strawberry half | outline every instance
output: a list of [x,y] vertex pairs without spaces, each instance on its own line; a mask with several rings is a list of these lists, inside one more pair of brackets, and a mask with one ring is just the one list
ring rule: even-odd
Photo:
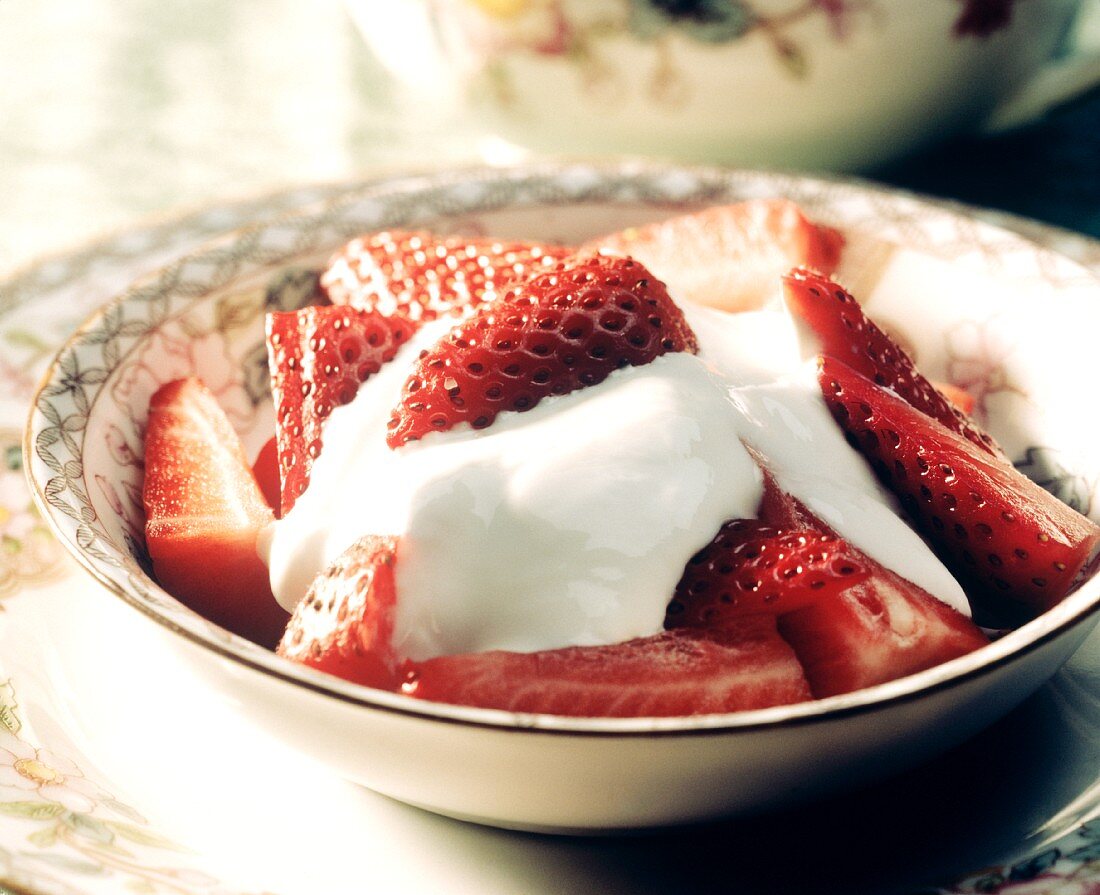
[[160,586],[213,622],[265,646],[273,646],[281,634],[288,618],[272,596],[266,567],[257,552],[257,534],[274,519],[252,474],[240,441],[214,396],[194,377],[165,384],[152,396],[145,439],[145,475],[142,495],[146,514],[145,541]]
[[697,351],[695,335],[659,280],[635,260],[605,256],[570,259],[507,290],[495,303],[482,309],[421,356],[404,387],[401,402],[389,423],[388,444],[394,448],[466,421],[476,429],[488,427],[500,411],[528,411],[545,397],[564,394],[600,382],[616,369],[646,364],[665,352]]
[[744,616],[757,613],[780,615],[820,602],[835,599],[838,594],[867,578],[870,574],[860,553],[841,540],[811,528],[783,529],[755,520],[734,520],[723,525],[715,539],[689,561],[667,610],[665,627],[712,627],[739,623]]
[[276,430],[281,488],[281,515],[286,515],[307,487],[312,465],[322,450],[322,425],[335,407],[351,402],[361,383],[392,358],[413,333],[412,324],[402,318],[388,318],[379,313],[346,307],[324,306],[267,315],[267,340],[272,393],[276,410]]
[[684,628],[609,646],[575,647],[531,653],[497,651],[439,657],[409,666],[402,692],[420,699],[512,711],[605,717],[674,716],[740,711],[809,700],[809,687],[792,651],[777,634],[775,619],[756,615],[734,629],[706,630]]
[[[989,642],[972,620],[850,546],[845,545],[865,574],[846,587],[779,616],[779,632],[794,649],[816,698],[846,693],[913,674],[973,651]],[[764,469],[765,490],[760,509],[761,519],[775,526],[815,531],[830,538],[836,534],[797,500],[779,489],[771,473]]]
[[811,271],[798,269],[783,277],[786,301],[791,312],[813,332],[820,344],[814,346],[813,353],[835,358],[879,385],[890,389],[914,407],[999,459],[1005,459],[1003,453],[992,438],[979,427],[917,370],[911,358],[895,341],[868,318],[852,295],[827,277]]
[[1068,592],[1100,541],[1100,529],[1011,467],[836,360],[823,357],[818,377],[829,408],[852,442],[866,456],[884,483],[892,489],[956,575],[966,579],[996,605],[1016,602],[1038,613],[1058,603]]
[[426,232],[394,230],[356,238],[333,257],[321,278],[321,287],[333,304],[350,306],[391,316],[402,316],[417,325],[457,311],[466,316],[492,301],[507,284],[573,253],[569,248],[532,243],[458,237],[440,238]]
[[284,657],[353,682],[393,690],[400,681],[396,674],[396,662],[391,645],[396,601],[394,570],[396,559],[396,540],[391,537],[367,536],[355,543],[318,577],[295,609],[277,650]]
[[867,559],[871,572],[868,579],[837,595],[835,599],[807,606],[778,618],[779,631],[798,656],[816,698],[855,691],[922,671],[971,652],[989,643],[986,637],[971,620],[903,578]]
[[844,239],[838,231],[812,223],[795,203],[784,199],[762,199],[709,208],[700,212],[608,235],[586,244],[584,250],[603,250],[635,257],[665,281],[676,300],[689,301],[734,312],[756,309],[778,294],[778,278],[793,267],[804,266],[832,274],[838,262]]

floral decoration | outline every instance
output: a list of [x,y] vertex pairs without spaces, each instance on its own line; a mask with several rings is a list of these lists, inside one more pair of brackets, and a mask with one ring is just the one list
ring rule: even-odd
[[43,583],[59,576],[65,566],[65,553],[50,531],[34,505],[27,490],[22,469],[21,444],[20,433],[14,429],[0,428],[0,600],[25,586]]

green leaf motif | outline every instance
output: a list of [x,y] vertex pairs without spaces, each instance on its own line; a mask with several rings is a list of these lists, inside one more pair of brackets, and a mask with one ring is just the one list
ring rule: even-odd
[[13,444],[5,447],[3,454],[3,466],[9,470],[15,472],[22,470],[22,450],[20,444]]
[[217,332],[225,333],[233,329],[247,325],[259,315],[261,308],[260,299],[255,292],[225,296],[217,302],[215,316],[215,328]]
[[66,871],[87,875],[102,875],[108,872],[104,865],[51,852],[52,853],[24,853],[26,857],[30,857],[39,862],[48,864]]
[[57,825],[43,827],[30,834],[27,838],[34,845],[40,848],[48,848],[54,845],[58,840]]
[[797,78],[802,78],[806,76],[808,71],[808,64],[805,56],[797,44],[785,38],[780,37],[775,39],[775,47],[780,61],[790,74]]
[[65,812],[64,807],[59,804],[51,802],[29,801],[17,801],[13,802],[0,802],[0,814],[25,818],[35,820],[46,820],[58,817]]
[[114,834],[105,822],[86,814],[72,812],[62,818],[63,822],[73,830],[77,835],[97,843],[110,844],[114,839]]
[[0,683],[0,727],[17,736],[22,726],[17,711],[18,707],[13,686],[10,679]]
[[118,835],[135,843],[151,847],[182,852],[188,851],[188,849],[157,833],[145,827],[141,827],[118,821],[109,821],[105,823]]
[[100,803],[112,811],[133,821],[139,824],[144,824],[147,822],[143,815],[130,806],[114,798],[107,798]]
[[6,342],[14,346],[29,349],[36,352],[44,352],[50,350],[50,345],[34,334],[26,330],[8,330],[3,335]]

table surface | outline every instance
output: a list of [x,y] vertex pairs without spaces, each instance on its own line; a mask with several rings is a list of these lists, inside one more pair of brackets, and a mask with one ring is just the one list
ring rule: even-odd
[[[326,182],[362,177],[382,168],[476,160],[479,140],[461,122],[419,117],[370,59],[338,0],[234,0],[199,0],[167,4],[146,0],[34,0],[0,0],[0,213],[0,272],[145,218],[228,198],[253,195],[292,183]],[[1027,129],[994,137],[959,139],[918,157],[864,174],[889,183],[1011,211],[1100,237],[1100,95],[1095,94]]]

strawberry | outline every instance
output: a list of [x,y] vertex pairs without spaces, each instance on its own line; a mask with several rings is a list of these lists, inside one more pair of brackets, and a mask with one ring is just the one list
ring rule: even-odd
[[976,650],[988,642],[981,630],[969,619],[901,577],[865,557],[870,573],[867,579],[836,595],[834,599],[813,604],[779,617],[779,633],[794,650],[804,670],[814,696],[818,698],[850,692],[916,673]]
[[570,259],[507,290],[493,305],[488,305],[422,355],[404,386],[401,402],[389,422],[388,444],[395,448],[432,432],[445,430],[465,421],[477,429],[488,427],[501,410],[528,411],[545,397],[564,394],[601,381],[615,370],[630,365],[644,365],[665,352],[697,350],[695,335],[659,280],[635,260],[611,257],[590,256]]
[[732,311],[756,310],[778,293],[778,278],[792,267],[805,266],[831,274],[838,263],[844,239],[838,231],[812,223],[795,203],[784,199],[763,199],[722,206],[605,236],[586,244],[583,250],[601,250],[633,256],[666,282],[671,294],[679,301],[689,301]]
[[820,602],[835,599],[838,594],[867,578],[869,574],[860,554],[843,541],[813,528],[783,529],[755,520],[737,520],[725,523],[712,542],[689,561],[667,610],[666,627],[712,627],[738,623],[746,615],[757,613],[780,615]]
[[[832,597],[811,602],[779,617],[779,632],[794,649],[816,698],[854,691],[921,671],[975,650],[988,642],[985,636],[972,621],[911,582],[885,568],[850,545],[845,545],[865,574]],[[764,469],[764,494],[759,512],[763,522],[784,528],[801,528],[835,538],[835,533],[796,499],[781,490],[768,470]]]
[[145,476],[142,495],[146,514],[146,543],[156,578],[162,587],[198,613],[232,631],[266,646],[276,643],[288,618],[272,596],[266,567],[257,552],[257,534],[274,519],[253,476],[238,437],[212,394],[195,378],[165,384],[151,398],[145,441]]
[[273,436],[264,444],[252,466],[252,470],[266,502],[274,510],[277,519],[280,515],[281,489],[279,469],[277,437]]
[[388,318],[377,312],[345,307],[324,306],[267,315],[267,337],[272,392],[276,410],[276,426],[281,484],[281,514],[285,516],[308,485],[310,470],[322,448],[322,424],[335,407],[352,401],[361,383],[392,358],[413,332],[412,324],[402,318]]
[[402,692],[421,699],[513,711],[602,717],[671,716],[730,712],[798,702],[811,698],[805,678],[790,648],[778,637],[774,618],[753,615],[735,629],[708,630],[684,628],[609,646],[572,647],[532,653],[498,651],[438,657],[408,666]]
[[827,277],[807,270],[796,269],[783,278],[787,305],[794,316],[811,330],[817,341],[813,353],[836,358],[881,386],[889,388],[914,407],[999,459],[1006,459],[996,443],[918,371],[909,355],[888,335],[866,316],[852,295]]
[[956,575],[966,580],[993,605],[1018,604],[1038,613],[1058,603],[1068,591],[1100,542],[1100,529],[1005,463],[835,359],[822,358],[818,377],[829,408],[852,442],[866,456],[884,483],[895,491],[904,506]]
[[391,643],[396,602],[394,571],[396,559],[396,540],[391,537],[367,536],[355,543],[315,580],[307,594],[296,607],[277,650],[284,657],[353,682],[393,690],[399,682]]
[[572,253],[571,249],[548,245],[460,237],[440,238],[426,232],[388,231],[356,238],[333,257],[321,278],[321,287],[333,303],[405,317],[416,326],[455,311],[467,316],[494,299],[505,285]]

